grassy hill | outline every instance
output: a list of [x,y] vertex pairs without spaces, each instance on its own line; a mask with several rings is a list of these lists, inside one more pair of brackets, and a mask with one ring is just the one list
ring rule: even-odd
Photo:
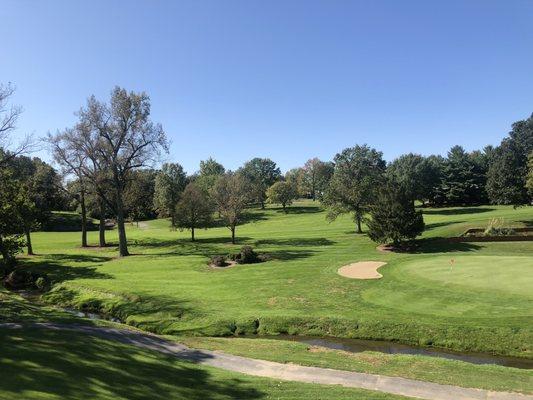
[[[229,230],[220,227],[197,232],[197,242],[191,244],[188,232],[171,231],[166,220],[150,221],[128,229],[133,257],[116,258],[116,248],[80,250],[78,232],[39,232],[34,235],[34,249],[40,255],[24,260],[25,264],[48,273],[57,284],[44,300],[73,307],[95,309],[117,316],[127,323],[149,330],[165,334],[224,335],[239,333],[284,333],[386,339],[418,344],[428,344],[460,350],[475,350],[532,357],[533,333],[530,322],[533,315],[532,242],[502,243],[453,243],[425,241],[415,254],[380,253],[366,236],[354,234],[354,222],[347,215],[332,224],[325,221],[325,213],[316,202],[298,202],[286,215],[281,209],[251,210],[246,223],[237,229],[238,245],[230,245]],[[505,217],[509,224],[523,226],[533,222],[533,210],[529,207],[514,209],[510,207],[485,206],[472,208],[430,209],[424,211],[427,228],[424,238],[446,237],[459,234],[471,227],[483,227],[493,217]],[[271,254],[272,260],[261,264],[241,265],[223,270],[214,270],[206,265],[210,256],[237,251],[242,244],[252,245],[257,251]],[[364,281],[346,279],[336,273],[338,268],[351,262],[364,260],[386,261],[380,280]],[[96,233],[90,232],[90,242],[97,243]],[[116,241],[115,232],[108,232],[110,242]]]

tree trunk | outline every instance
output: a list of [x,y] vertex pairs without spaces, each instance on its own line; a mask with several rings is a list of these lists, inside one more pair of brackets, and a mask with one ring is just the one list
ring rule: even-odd
[[195,240],[195,228],[193,227],[191,227],[191,239],[193,243]]
[[358,234],[362,233],[361,222],[361,216],[357,215],[356,218],[357,228],[357,232]]
[[105,208],[102,201],[100,199],[100,209],[99,230],[99,246],[101,247],[105,247],[106,245],[105,232]]
[[265,203],[262,199],[260,203],[261,205],[261,209],[265,209]]
[[173,213],[175,212],[171,213],[171,224],[172,228],[175,228],[176,224],[175,223],[175,213]]
[[81,216],[81,220],[82,240],[82,247],[88,247],[87,238],[87,214],[85,200],[85,191],[83,188],[80,193]]
[[231,227],[231,234],[232,240],[232,244],[235,244],[235,227],[233,227],[235,226]]
[[287,213],[286,206],[286,204],[284,203],[282,203],[282,207],[284,212]]
[[119,184],[117,184],[116,203],[117,224],[118,228],[119,240],[119,255],[122,257],[129,255],[127,244],[126,230],[125,226],[124,209],[121,189]]
[[31,230],[29,226],[25,225],[24,228],[24,230],[26,238],[27,251],[27,255],[34,255],[32,246],[31,237]]

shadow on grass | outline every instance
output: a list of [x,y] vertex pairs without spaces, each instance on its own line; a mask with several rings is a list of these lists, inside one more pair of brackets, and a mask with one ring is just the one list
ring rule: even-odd
[[[131,245],[143,248],[157,248],[176,247],[176,252],[184,247],[198,247],[202,245],[210,246],[211,245],[231,245],[231,238],[228,233],[228,237],[220,236],[222,237],[205,238],[197,237],[193,243],[189,238],[181,238],[168,240],[168,239],[147,238],[139,239],[130,240]],[[249,243],[252,239],[250,237],[240,236],[236,236],[236,245]]]
[[471,207],[462,207],[464,208],[442,209],[422,209],[424,214],[433,215],[444,215],[446,216],[453,215],[474,214],[490,212],[496,210],[493,208]]
[[215,399],[256,399],[263,398],[264,394],[243,380],[190,363],[178,360],[172,357],[95,337],[86,334],[39,329],[27,329],[23,330],[0,330],[0,337],[3,347],[0,369],[3,373],[0,385],[0,393],[7,398],[25,398],[29,392],[37,396],[76,399],[99,398],[121,398],[133,400],[182,398],[194,400]]
[[[241,216],[239,220],[239,225],[250,223],[253,223],[266,220],[268,219],[265,212],[261,210],[254,210],[252,211],[245,211]],[[214,228],[215,227],[220,227],[218,228],[226,227],[226,224],[224,220],[220,218],[216,218],[211,224],[210,227]]]
[[431,230],[437,228],[443,227],[451,225],[463,223],[465,221],[449,221],[445,222],[441,222],[435,223],[425,224],[425,229],[426,231]]
[[278,250],[274,251],[270,251],[266,253],[275,260],[281,260],[283,261],[299,259],[310,257],[316,253],[315,251],[305,250]]
[[[82,254],[47,254],[44,259],[40,260],[33,259],[33,262],[26,262],[26,260],[22,259],[18,268],[22,268],[28,270],[46,274],[54,284],[69,280],[82,279],[112,279],[111,275],[97,271],[97,267],[101,266],[105,262],[110,261],[113,257]],[[76,266],[75,263],[91,263],[91,266],[82,265]]]
[[481,247],[480,245],[470,242],[453,242],[449,241],[445,238],[430,238],[428,239],[421,239],[417,241],[418,246],[414,249],[408,252],[411,253],[436,253],[459,252],[470,252],[479,250]]
[[257,246],[264,245],[294,246],[300,246],[304,247],[311,246],[329,246],[335,244],[335,242],[331,240],[324,238],[292,238],[290,239],[265,239],[257,240],[253,243]]
[[[42,224],[41,230],[48,232],[81,232],[81,215],[76,213],[64,212],[54,212],[50,217],[50,219]],[[93,222],[92,219],[88,219],[87,222],[87,227],[86,225],[88,231],[94,231],[98,230],[98,225]]]
[[285,210],[284,211],[282,207],[277,207],[272,209],[280,213],[287,214],[307,214],[318,213],[322,211],[321,207],[317,206],[287,206]]

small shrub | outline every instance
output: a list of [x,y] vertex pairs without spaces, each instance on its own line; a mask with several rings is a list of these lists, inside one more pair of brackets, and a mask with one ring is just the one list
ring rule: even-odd
[[233,253],[228,255],[228,259],[232,261],[239,262],[239,261],[241,258],[241,253]]
[[35,281],[35,286],[39,291],[43,292],[48,290],[50,286],[50,283],[47,277],[45,276],[39,276]]
[[265,262],[269,261],[273,259],[271,255],[270,254],[266,254],[262,253],[264,254],[259,254],[257,257],[259,262]]
[[240,254],[240,258],[236,260],[238,263],[245,264],[256,263],[260,261],[258,257],[257,252],[256,254],[251,246],[243,246],[241,249]]
[[212,257],[210,263],[215,266],[219,267],[223,267],[227,265],[226,258],[227,257],[222,256],[218,255],[220,256],[216,256]]
[[50,282],[47,276],[43,274],[39,274],[26,271],[19,269],[15,269],[8,273],[3,280],[4,286],[9,289],[14,290],[20,290],[37,289],[43,291],[47,290],[50,286]]
[[16,290],[23,289],[27,287],[30,279],[30,274],[25,271],[20,270],[16,269],[7,274],[4,280],[4,286],[9,289]]

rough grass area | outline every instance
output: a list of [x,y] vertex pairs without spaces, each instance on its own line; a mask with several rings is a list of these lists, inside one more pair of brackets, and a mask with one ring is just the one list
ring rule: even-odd
[[464,362],[424,356],[412,355],[396,355],[373,352],[352,353],[338,350],[333,350],[290,341],[263,339],[187,337],[173,338],[191,347],[214,350],[218,350],[237,355],[272,361],[377,374],[402,377],[451,385],[484,389],[498,391],[515,391],[529,394],[533,393],[533,371],[525,370],[494,365],[476,365]]
[[[450,243],[431,239],[459,235],[470,227],[484,227],[491,218],[502,217],[512,226],[532,225],[533,209],[491,206],[424,210],[427,230],[419,248],[412,254],[380,253],[365,235],[355,235],[353,221],[347,216],[333,223],[326,222],[325,213],[317,204],[308,201],[296,203],[287,214],[280,209],[250,210],[246,223],[237,229],[238,245],[230,245],[229,231],[222,227],[198,232],[196,244],[189,242],[189,233],[171,231],[166,220],[147,221],[141,230],[131,225],[128,231],[133,257],[116,258],[116,248],[80,250],[78,232],[38,233],[34,235],[34,248],[39,255],[25,260],[24,264],[48,273],[55,282],[55,289],[45,297],[45,301],[81,308],[100,310],[118,317],[129,324],[160,333],[184,335],[226,335],[246,333],[323,335],[394,340],[413,344],[432,345],[458,350],[471,350],[530,357],[533,353],[533,330],[530,323],[533,312],[533,289],[530,277],[533,266],[533,243]],[[249,244],[262,253],[269,253],[273,259],[264,263],[238,266],[225,270],[214,270],[205,264],[211,255],[235,252],[244,244]],[[382,279],[374,281],[347,280],[336,273],[340,266],[363,260],[387,261]],[[90,242],[97,243],[97,234],[90,232]],[[108,232],[109,242],[116,240],[114,232]]]

